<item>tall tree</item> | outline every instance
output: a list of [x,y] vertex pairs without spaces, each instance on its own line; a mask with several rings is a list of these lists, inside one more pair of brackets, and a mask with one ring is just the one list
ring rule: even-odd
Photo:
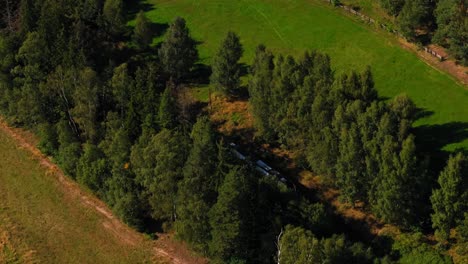
[[434,212],[431,216],[433,228],[436,228],[436,237],[442,241],[446,241],[449,237],[450,233],[450,229],[454,227],[457,220],[461,220],[463,218],[463,214],[468,208],[468,159],[461,153],[458,154],[449,158],[447,165],[442,171],[439,176],[438,181],[440,188],[433,191],[431,198],[432,205]]
[[189,30],[186,25],[186,22],[183,18],[177,17],[170,26],[166,35],[166,37],[158,52],[161,61],[167,74],[172,77],[176,81],[180,81],[189,74],[195,63],[198,59],[198,52],[196,48],[196,42],[190,37]]
[[80,72],[76,87],[73,96],[75,107],[70,111],[74,119],[82,131],[82,134],[84,138],[92,143],[95,142],[97,134],[97,114],[99,101],[98,98],[98,78],[96,73],[90,68],[85,68]]
[[431,20],[432,11],[430,6],[431,2],[430,0],[413,0],[411,1],[406,1],[398,18],[399,25],[402,33],[407,39],[412,40],[416,40],[416,30],[428,25]]
[[269,102],[271,97],[270,86],[272,81],[274,65],[273,61],[274,57],[272,53],[266,49],[264,45],[259,45],[256,50],[254,61],[251,68],[252,78],[249,83],[250,102],[252,106],[252,112],[254,119],[254,124],[259,134],[266,138],[270,138],[273,137],[272,130],[270,123],[270,115]]
[[183,178],[182,170],[186,156],[186,149],[185,140],[181,133],[165,129],[152,137],[150,141],[142,141],[137,145],[132,148],[131,159],[131,163],[136,176],[136,181],[143,186],[146,190],[151,208],[151,216],[155,219],[167,222],[174,222],[177,218],[176,212],[177,208],[176,197],[177,199],[178,183]]
[[57,133],[59,146],[57,159],[59,164],[65,173],[73,177],[75,176],[76,166],[80,157],[81,153],[81,145],[77,139],[76,135],[73,132],[70,125],[67,121],[63,120],[56,124]]
[[387,222],[393,223],[408,227],[417,223],[418,218],[422,216],[421,212],[424,210],[423,201],[427,198],[424,184],[425,178],[425,171],[417,159],[414,141],[414,137],[412,135],[405,139],[401,146],[401,150],[398,152],[398,143],[393,140],[387,135],[382,147],[382,163],[380,171],[381,174],[376,178],[377,185],[376,190],[376,200],[373,204],[373,211],[381,218]]
[[110,170],[111,176],[107,178],[104,184],[105,188],[105,200],[111,205],[114,212],[125,222],[137,228],[142,228],[143,203],[141,201],[138,188],[134,181],[134,176],[130,168],[130,158],[131,144],[127,130],[121,126],[118,126],[119,121],[114,119],[115,115],[108,115],[106,137],[106,139],[100,143],[99,147],[102,149],[106,156]]
[[143,50],[145,49],[151,44],[152,40],[151,22],[150,21],[146,16],[144,12],[145,11],[140,11],[137,16],[136,18],[136,22],[133,34],[133,37],[138,47]]
[[363,161],[364,154],[363,145],[358,130],[357,124],[352,124],[351,129],[341,131],[339,150],[339,155],[337,161],[337,167],[336,171],[337,183],[340,189],[342,198],[349,202],[353,203],[358,200],[365,201],[367,192],[366,183],[368,182],[365,176],[365,165]]
[[108,177],[108,172],[107,163],[105,159],[104,160],[104,155],[98,147],[90,143],[86,143],[83,148],[83,153],[78,162],[76,168],[76,177],[78,182],[85,185],[95,192],[102,196],[104,195],[104,183]]
[[107,24],[108,29],[111,34],[117,35],[121,33],[124,29],[125,25],[124,14],[124,4],[123,0],[105,0],[104,6],[103,9],[103,16]]
[[210,238],[210,230],[209,219],[207,213],[215,202],[216,196],[216,187],[219,181],[216,177],[216,160],[217,154],[215,136],[212,126],[207,116],[198,119],[192,130],[191,136],[193,143],[191,150],[183,170],[184,177],[179,186],[179,192],[177,213],[178,217],[176,224],[176,229],[177,235],[185,240],[196,249],[207,252],[207,244]]
[[110,83],[112,90],[113,98],[117,104],[117,108],[122,119],[126,116],[126,111],[130,101],[131,97],[131,92],[133,83],[128,71],[128,64],[124,63],[114,69],[114,71],[111,81],[110,79]]
[[169,129],[174,127],[176,125],[177,121],[176,119],[177,115],[177,111],[176,101],[173,94],[175,91],[174,92],[174,87],[172,85],[168,85],[164,91],[161,97],[158,114],[159,124],[161,127]]
[[226,37],[222,42],[220,47],[214,58],[212,68],[211,83],[215,86],[217,90],[222,92],[226,94],[232,94],[239,87],[240,83],[240,66],[239,61],[243,53],[243,49],[238,36],[233,32],[229,31]]
[[34,4],[32,0],[21,0],[19,12],[20,12],[20,31],[24,34],[33,31],[35,24],[36,18],[37,18],[35,13]]
[[212,239],[209,244],[210,252],[213,256],[226,262],[235,257],[239,259],[248,260],[251,256],[252,245],[249,242],[252,230],[254,229],[253,220],[255,216],[253,214],[256,188],[253,181],[253,175],[249,175],[247,170],[238,168],[234,168],[226,175],[222,184],[219,189],[219,195],[216,203],[211,209],[209,213]]
[[433,38],[433,40],[439,44],[449,48],[453,55],[465,65],[468,65],[468,17],[466,13],[467,3],[463,0],[440,0],[437,4],[437,8],[435,9],[435,13],[437,25],[437,29]]
[[383,8],[387,10],[391,15],[396,16],[399,14],[404,4],[405,4],[405,0],[380,0],[380,2]]

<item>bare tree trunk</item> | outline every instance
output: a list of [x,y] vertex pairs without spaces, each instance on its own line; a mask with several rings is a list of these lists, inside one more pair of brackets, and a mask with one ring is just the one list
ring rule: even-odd
[[277,237],[276,245],[277,247],[277,264],[281,264],[281,247],[282,249],[281,242],[281,238],[283,234],[283,229],[281,229],[280,233]]

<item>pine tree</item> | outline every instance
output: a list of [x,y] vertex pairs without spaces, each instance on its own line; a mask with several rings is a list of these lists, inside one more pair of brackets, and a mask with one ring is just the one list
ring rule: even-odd
[[234,93],[236,89],[238,89],[240,82],[240,66],[239,61],[243,53],[243,49],[239,37],[235,33],[230,31],[222,42],[220,47],[217,53],[214,58],[212,68],[211,83],[215,86],[217,90],[222,92],[226,94],[230,94]]
[[96,73],[90,68],[85,68],[80,72],[79,76],[73,97],[75,107],[70,111],[74,119],[82,131],[83,138],[90,141],[91,143],[95,142],[97,134],[97,113],[99,104],[98,95],[98,78]]
[[112,90],[113,97],[117,105],[118,110],[122,120],[126,114],[127,107],[129,103],[131,95],[131,90],[133,84],[128,72],[128,65],[124,63],[114,69],[114,73],[110,82]]
[[431,198],[432,205],[434,212],[431,216],[433,228],[436,228],[436,237],[442,241],[446,241],[449,237],[450,233],[450,229],[454,227],[457,220],[461,220],[463,218],[463,214],[468,208],[468,182],[466,178],[468,175],[468,159],[462,154],[460,153],[449,158],[447,165],[439,175],[438,181],[440,188],[433,191]]
[[108,27],[110,33],[114,35],[115,35],[121,34],[125,27],[124,12],[124,5],[123,0],[105,0],[104,6],[103,9],[103,15]]
[[108,170],[106,161],[103,154],[100,149],[96,146],[90,143],[86,143],[83,148],[83,153],[78,162],[76,168],[76,178],[78,182],[85,185],[95,192],[100,195],[104,195],[104,183],[108,176]]
[[365,170],[363,161],[364,153],[360,135],[359,134],[357,124],[352,124],[351,129],[341,131],[339,151],[339,155],[337,160],[336,169],[337,185],[340,189],[342,198],[349,202],[353,203],[358,200],[364,201],[366,200],[367,186],[366,187],[367,180],[365,177]]
[[38,126],[38,132],[40,140],[39,144],[38,145],[39,149],[45,154],[51,156],[55,156],[58,149],[58,138],[56,130],[52,124],[48,123],[43,123]]
[[399,14],[404,4],[405,4],[405,0],[380,0],[380,2],[383,8],[385,8],[391,15],[396,16]]
[[425,170],[421,166],[417,159],[414,141],[414,136],[410,135],[401,145],[401,150],[398,152],[398,143],[393,140],[390,136],[386,136],[381,152],[381,166],[379,176],[374,179],[375,192],[370,195],[374,200],[372,203],[374,212],[384,221],[408,227],[416,223],[419,217],[421,217],[424,210],[423,203],[427,198],[424,184],[425,180]]
[[467,65],[468,63],[468,52],[467,35],[468,29],[467,16],[465,11],[467,6],[466,0],[440,0],[437,4],[437,8],[435,9],[435,13],[437,25],[437,29],[433,38],[433,41],[448,48],[450,52],[454,55],[456,59],[460,60],[462,64]]
[[259,134],[268,139],[273,137],[273,130],[270,124],[270,114],[271,114],[269,106],[271,101],[271,96],[270,87],[273,77],[273,68],[274,70],[273,55],[271,52],[267,51],[265,46],[259,45],[256,50],[254,61],[251,68],[252,77],[249,83],[249,91],[250,97],[249,101],[252,107],[252,113],[254,120],[254,124]]
[[34,5],[32,0],[21,0],[19,12],[20,14],[20,30],[22,34],[26,34],[29,32],[33,31],[35,24],[36,19]]
[[149,19],[148,19],[143,11],[140,11],[137,16],[136,18],[136,22],[133,34],[133,37],[139,49],[143,50],[145,49],[151,44],[152,40],[151,23]]
[[406,0],[401,12],[398,17],[398,22],[402,33],[407,39],[412,40],[416,40],[416,34],[415,30],[420,28],[426,25],[427,21],[431,21],[432,10],[430,9],[431,1],[429,0],[414,0],[410,1],[407,1]]
[[105,193],[104,198],[111,206],[116,215],[126,223],[137,228],[142,228],[142,216],[144,212],[144,204],[141,200],[138,188],[134,181],[134,176],[130,168],[130,160],[131,142],[127,130],[117,124],[110,124],[119,120],[114,120],[115,116],[109,115],[107,123],[106,139],[100,143],[99,147],[105,154],[110,170],[110,177],[106,178],[104,183]]
[[60,166],[65,173],[73,177],[75,176],[76,166],[80,157],[81,153],[81,148],[80,144],[67,121],[63,120],[56,125],[59,146],[58,151],[58,155],[57,159]]
[[226,175],[222,184],[219,189],[219,195],[216,203],[211,209],[209,213],[212,239],[209,245],[211,255],[224,261],[234,258],[247,260],[251,251],[251,247],[249,244],[249,237],[254,227],[253,225],[254,195],[256,189],[253,182],[253,175],[251,175],[244,169],[234,168]]
[[168,85],[164,91],[161,97],[161,101],[160,101],[158,117],[160,126],[168,129],[173,128],[176,124],[176,118],[177,114],[176,110],[176,102],[174,97],[172,93],[174,88],[170,85]]
[[179,188],[177,213],[178,219],[176,223],[176,231],[178,236],[186,241],[195,248],[200,251],[206,251],[208,242],[210,238],[210,230],[209,219],[207,213],[215,202],[216,196],[215,184],[219,181],[216,178],[216,160],[217,152],[216,148],[215,135],[208,117],[200,117],[197,122],[193,127],[191,135],[193,143],[190,153],[183,169],[184,179],[180,182]]
[[152,137],[149,142],[143,139],[136,145],[132,148],[131,159],[131,164],[136,176],[136,181],[140,183],[146,190],[151,208],[151,216],[155,219],[170,222],[174,222],[177,218],[176,212],[177,208],[176,197],[177,199],[178,183],[183,178],[182,169],[185,162],[186,152],[187,147],[184,143],[186,141],[180,133],[164,129],[160,132]]
[[158,52],[161,61],[167,74],[172,77],[176,82],[180,81],[185,77],[187,77],[194,65],[198,59],[198,52],[196,48],[196,42],[191,37],[185,21],[183,18],[177,17],[169,28],[165,39]]

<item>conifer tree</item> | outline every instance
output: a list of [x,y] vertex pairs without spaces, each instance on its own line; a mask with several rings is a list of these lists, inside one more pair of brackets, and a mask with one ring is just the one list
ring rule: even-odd
[[166,37],[158,52],[161,61],[167,74],[172,77],[174,81],[178,82],[188,75],[198,59],[198,52],[196,48],[196,42],[190,37],[189,30],[186,25],[186,21],[178,16],[170,26],[166,35]]
[[139,145],[135,145],[132,149],[131,158],[131,163],[136,176],[136,181],[140,183],[146,190],[151,208],[151,216],[155,219],[170,222],[174,222],[177,218],[176,212],[177,208],[176,197],[177,199],[178,183],[183,178],[182,169],[185,162],[186,150],[185,140],[181,133],[165,129],[152,137],[149,141],[141,141]]
[[117,104],[118,110],[122,120],[126,114],[127,107],[129,103],[131,95],[131,88],[133,84],[128,72],[128,65],[125,63],[114,69],[114,73],[110,82],[114,99]]
[[251,245],[249,245],[249,238],[254,227],[253,225],[254,195],[256,189],[253,182],[253,175],[250,175],[245,169],[233,168],[225,177],[223,182],[219,189],[219,195],[216,203],[211,209],[209,213],[212,239],[209,244],[210,252],[213,256],[226,262],[235,257],[246,260],[250,257]]
[[251,68],[252,78],[249,83],[250,102],[252,106],[252,112],[254,119],[254,124],[259,134],[268,139],[272,137],[272,128],[270,124],[270,114],[271,114],[269,106],[271,97],[270,87],[273,77],[273,71],[274,67],[273,58],[273,54],[267,50],[265,46],[259,45],[256,50],[255,56]]
[[76,87],[73,96],[75,107],[70,111],[74,119],[79,126],[83,133],[82,134],[84,138],[92,143],[95,142],[97,134],[97,120],[99,100],[98,99],[98,78],[96,73],[90,68],[86,68],[80,72]]
[[176,101],[172,93],[174,92],[173,89],[172,85],[168,85],[164,91],[161,97],[161,101],[160,101],[158,117],[159,121],[159,125],[163,128],[165,128],[169,129],[174,127],[176,123],[176,118],[177,114],[176,109]]
[[218,51],[215,56],[213,62],[212,68],[211,83],[215,86],[217,90],[222,92],[226,94],[232,94],[239,87],[240,81],[240,66],[239,61],[243,53],[243,49],[238,36],[233,32],[229,31],[226,37],[221,44]]
[[353,124],[349,130],[342,130],[340,138],[339,155],[337,161],[336,178],[337,176],[337,184],[341,190],[340,195],[347,201],[353,203],[358,200],[364,201],[366,197],[365,195],[367,191],[366,185],[367,181],[365,177],[365,170],[363,160],[363,156],[365,155],[358,129],[356,124]]
[[432,1],[426,0],[413,0],[411,1],[405,1],[401,12],[398,17],[399,26],[403,35],[408,39],[414,41],[416,38],[416,34],[415,30],[420,28],[424,26],[429,21],[431,21],[432,11],[430,7]]
[[468,208],[468,181],[466,177],[468,177],[468,159],[461,153],[458,154],[449,158],[447,165],[440,174],[438,181],[440,188],[433,191],[431,198],[432,206],[434,213],[431,215],[433,228],[437,229],[435,233],[437,238],[442,241],[446,241],[449,237],[450,233],[450,229],[454,227],[457,220],[461,220],[463,218],[463,214]]
[[137,16],[136,18],[136,22],[133,34],[133,37],[138,47],[142,50],[146,49],[151,43],[152,40],[151,23],[143,11],[140,11]]
[[78,162],[76,167],[77,173],[76,171],[77,176],[76,177],[78,182],[85,185],[95,192],[96,192],[100,195],[104,195],[104,183],[108,176],[108,170],[106,161],[103,154],[100,149],[96,146],[90,143],[86,143],[83,148],[83,153]]
[[34,24],[36,20],[34,5],[32,0],[21,0],[20,5],[19,14],[20,12],[20,30],[22,34],[25,34],[29,32],[33,31],[35,24]]
[[81,153],[81,148],[80,144],[67,121],[63,120],[56,125],[59,146],[58,151],[58,163],[65,173],[73,177],[75,176],[76,166],[80,157]]
[[381,150],[382,167],[380,169],[380,174],[376,179],[376,194],[374,194],[376,201],[372,203],[374,211],[380,218],[387,222],[397,224],[408,227],[416,223],[423,210],[422,203],[427,198],[424,184],[425,178],[425,171],[418,162],[415,150],[414,137],[412,135],[405,139],[401,146],[401,150],[398,152],[398,143],[392,140],[390,136],[387,136]]
[[383,8],[385,8],[391,15],[396,16],[399,14],[406,0],[380,0],[380,2]]
[[193,127],[191,135],[193,143],[190,153],[183,169],[184,178],[179,185],[179,189],[177,213],[178,219],[176,223],[176,229],[177,235],[185,240],[196,249],[207,252],[207,244],[210,239],[210,230],[209,219],[207,213],[215,202],[216,196],[215,183],[219,181],[213,177],[216,177],[216,162],[217,152],[216,148],[215,135],[208,117],[200,117]]
[[125,25],[124,16],[124,5],[123,0],[105,0],[103,10],[103,15],[108,27],[110,33],[116,35],[121,34],[124,29]]

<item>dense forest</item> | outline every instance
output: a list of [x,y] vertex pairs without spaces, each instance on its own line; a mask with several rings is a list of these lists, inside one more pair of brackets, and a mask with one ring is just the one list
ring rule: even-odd
[[[298,58],[274,53],[262,44],[257,47],[254,59],[248,69],[247,89],[258,140],[277,144],[297,153],[295,163],[325,177],[327,184],[338,188],[342,200],[352,205],[363,203],[366,211],[403,230],[398,237],[384,236],[366,240],[349,232],[345,222],[327,205],[289,187],[272,176],[259,174],[250,163],[237,159],[232,153],[226,137],[218,133],[207,112],[187,97],[185,88],[200,81],[209,66],[209,81],[216,91],[227,97],[235,97],[243,93],[240,79],[244,68],[239,62],[244,50],[236,33],[228,32],[210,66],[199,64],[197,41],[193,39],[184,19],[177,16],[165,30],[163,42],[153,45],[153,36],[164,33],[147,19],[136,2],[120,0],[0,0],[0,113],[10,124],[33,130],[39,137],[41,150],[53,158],[68,175],[103,199],[123,221],[143,232],[173,232],[194,250],[209,257],[213,263],[453,263],[446,251],[456,245],[460,256],[468,256],[468,158],[462,153],[452,153],[439,167],[429,152],[419,144],[413,124],[421,112],[405,94],[388,100],[379,97],[375,89],[371,69],[338,75],[333,71],[329,56],[318,51],[308,51]],[[466,17],[459,21],[450,11],[464,17],[464,5],[452,5],[452,0],[434,1],[381,1],[402,20],[424,4],[428,5],[415,28],[425,25],[436,30],[437,38],[466,60],[466,30],[457,30],[457,26],[466,26]],[[135,18],[135,27],[128,27],[127,21]],[[433,22],[437,13],[437,28]]]
[[450,54],[464,65],[468,65],[468,2],[465,0],[379,0],[382,7],[387,11],[389,15],[394,16],[402,34],[409,40],[425,44],[431,41],[448,49]]

